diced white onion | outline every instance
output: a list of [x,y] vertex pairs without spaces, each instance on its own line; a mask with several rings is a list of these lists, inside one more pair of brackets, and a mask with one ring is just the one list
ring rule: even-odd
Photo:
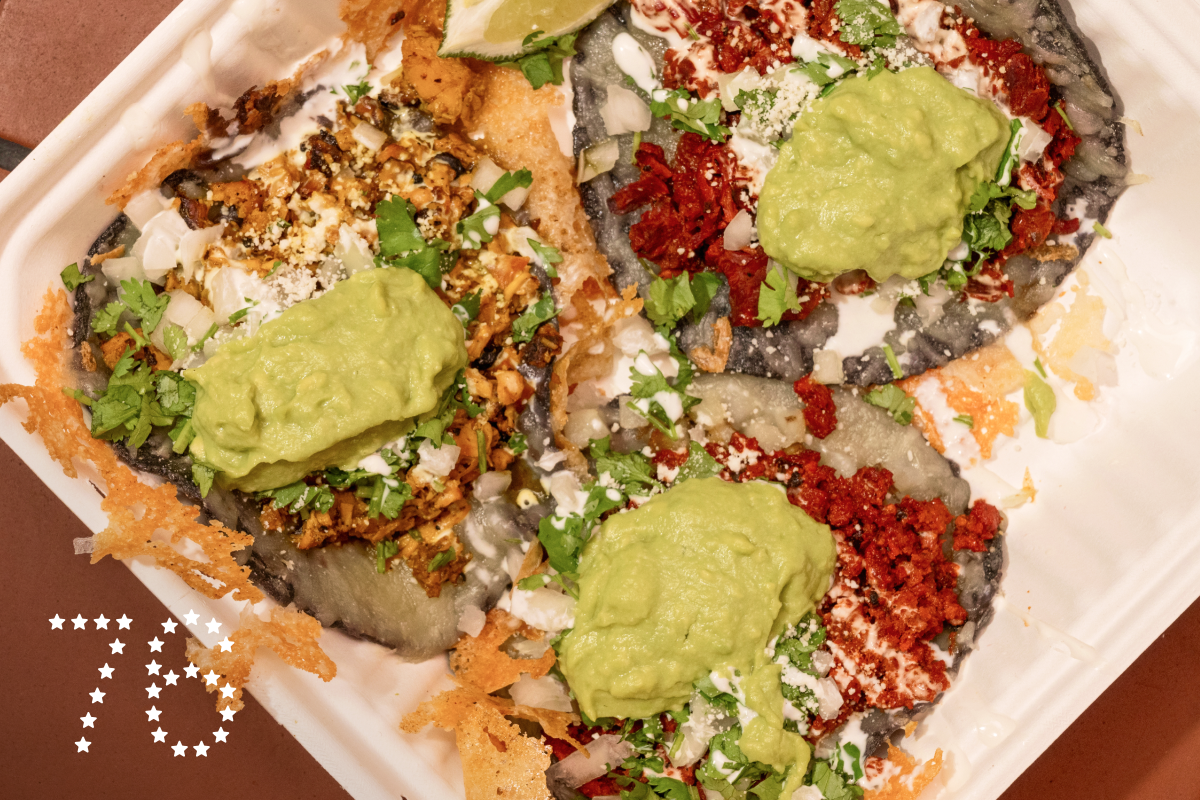
[[723,239],[723,246],[726,251],[736,251],[749,247],[752,241],[754,232],[754,221],[747,210],[742,209],[735,215],[726,228]]
[[181,265],[182,278],[189,281],[194,275],[197,268],[201,266],[204,254],[208,247],[220,240],[224,229],[224,225],[216,225],[211,227],[189,231],[182,236],[179,242],[178,253],[178,259]]
[[586,448],[592,439],[602,439],[610,433],[602,418],[598,408],[587,408],[578,410],[570,414],[562,433],[572,444],[581,449]]
[[366,122],[359,122],[354,128],[352,132],[352,136],[356,141],[372,151],[377,151],[383,147],[387,140],[387,134]]
[[607,100],[600,110],[600,114],[605,125],[608,135],[613,136],[621,134],[649,130],[652,120],[650,109],[644,100],[634,92],[617,84],[610,84],[607,88]]
[[333,253],[342,263],[348,276],[374,266],[374,257],[370,247],[366,240],[346,224],[342,224],[339,230],[339,239],[334,249]]
[[174,209],[166,209],[149,220],[141,231],[141,235],[133,247],[132,255],[140,259],[147,278],[156,283],[162,283],[167,273],[175,268],[177,260],[177,251],[182,237],[190,231],[187,224]]
[[[470,184],[472,188],[484,194],[490,191],[498,180],[504,175],[506,171],[485,155],[477,163]],[[519,209],[524,203],[530,190],[526,187],[516,187],[500,197],[498,202],[513,210]]]
[[1050,144],[1052,137],[1036,123],[1031,120],[1023,119],[1023,126],[1021,136],[1017,148],[1017,155],[1021,161],[1039,161],[1046,147]]
[[547,782],[552,786],[559,784],[575,789],[590,781],[607,774],[610,769],[619,765],[634,752],[631,744],[622,740],[620,736],[615,734],[604,734],[586,744],[587,753],[576,751],[552,765],[546,772]]
[[574,598],[553,589],[544,587],[529,591],[515,588],[511,596],[510,613],[530,626],[553,634],[574,625],[576,602]]
[[814,381],[824,384],[844,384],[844,374],[841,354],[832,350],[816,350],[813,355],[814,365],[812,375]]
[[424,440],[418,448],[419,465],[426,473],[438,477],[444,477],[452,471],[460,455],[460,448],[455,445],[444,445],[435,448],[429,440]]
[[[193,318],[202,310],[207,311],[203,304],[182,290],[176,290],[168,293],[170,300],[157,327],[151,332],[150,337],[151,342],[162,351],[168,352],[165,342],[165,332],[168,326],[175,325],[188,332]],[[199,336],[192,340],[189,334],[189,340],[193,341],[198,340]]]
[[139,231],[143,231],[147,223],[155,216],[168,207],[169,202],[156,187],[138,194],[131,198],[123,210]]
[[486,621],[486,615],[479,607],[472,605],[468,605],[463,610],[460,616],[457,626],[458,630],[472,637],[477,637],[482,630]]
[[589,147],[580,153],[577,169],[577,183],[583,183],[611,170],[619,157],[619,145],[617,139],[609,139]]
[[496,471],[492,470],[481,475],[475,480],[474,493],[477,499],[484,501],[495,499],[501,496],[511,484],[512,478],[511,473],[507,471]]
[[106,277],[114,287],[118,286],[122,280],[137,279],[142,280],[146,277],[139,259],[130,256],[119,258],[110,258],[102,263],[101,270]]

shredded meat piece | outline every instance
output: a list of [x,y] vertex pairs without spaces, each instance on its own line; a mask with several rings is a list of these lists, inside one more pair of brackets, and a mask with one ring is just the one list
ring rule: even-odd
[[794,382],[793,389],[805,404],[803,412],[807,430],[819,439],[824,439],[837,428],[836,408],[831,390],[826,386],[812,380],[811,376],[806,376]]

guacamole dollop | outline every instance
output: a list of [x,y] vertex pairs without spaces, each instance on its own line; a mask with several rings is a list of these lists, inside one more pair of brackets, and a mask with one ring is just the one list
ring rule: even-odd
[[694,682],[714,671],[743,676],[747,704],[760,714],[743,732],[741,747],[750,758],[782,767],[808,758],[808,747],[798,735],[784,731],[778,666],[769,663],[765,651],[767,642],[812,609],[827,589],[837,555],[830,529],[789,503],[783,490],[765,483],[731,484],[718,478],[690,479],[634,510],[609,516],[582,554],[575,625],[562,641],[560,665],[585,714],[593,718],[604,716],[643,718],[682,707],[692,696]]
[[351,465],[412,428],[415,417],[433,410],[467,360],[462,324],[415,271],[387,268],[361,271],[318,297],[292,306],[249,337],[223,344],[205,364],[184,374],[197,385],[192,456],[217,469],[221,484],[250,492],[286,485],[317,469]]
[[885,70],[872,78],[853,76],[798,117],[792,138],[782,146],[778,160],[767,176],[759,199],[757,225],[761,244],[768,255],[806,279],[826,282],[845,272],[861,268],[878,282],[897,274],[912,280],[938,269],[961,238],[966,205],[979,182],[993,178],[1008,140],[1006,120],[992,104],[952,85],[931,67],[917,67],[895,74]]

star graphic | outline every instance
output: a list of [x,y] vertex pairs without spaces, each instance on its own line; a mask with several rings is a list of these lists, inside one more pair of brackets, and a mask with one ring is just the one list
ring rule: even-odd
[[190,665],[185,668],[185,673],[188,678],[197,678],[198,676],[199,668],[194,665]]
[[187,747],[180,741],[175,745],[171,747],[173,751],[175,756],[185,756]]
[[74,626],[73,630],[74,629],[84,629],[86,625],[87,620],[80,615],[77,614],[77,617],[71,620]]
[[98,688],[89,694],[92,699],[93,704],[98,703],[103,704],[103,697],[107,693],[101,692]]
[[153,684],[146,688],[147,693],[149,698],[154,698],[156,699],[160,697],[161,688],[155,684]]
[[95,624],[96,629],[107,629],[107,625],[109,621],[103,614],[101,616],[93,620]]
[[202,756],[206,757],[209,746],[202,742],[192,748],[194,749],[197,757]]
[[177,680],[179,676],[172,671],[163,676],[166,685],[177,685]]
[[82,737],[79,741],[74,743],[77,747],[77,752],[89,752],[90,742]]
[[146,711],[148,717],[148,721],[160,721],[160,716],[162,712],[158,710],[154,705],[152,708]]
[[94,728],[94,722],[98,719],[93,716],[89,713],[84,716],[80,718],[83,724],[83,728]]
[[151,652],[161,652],[164,643],[156,637],[147,643],[149,646]]
[[233,717],[236,712],[231,708],[227,707],[220,712],[223,721],[232,721]]
[[204,675],[206,685],[216,685],[217,683],[218,675],[210,669],[210,671]]
[[146,667],[149,675],[158,675],[161,666],[156,661],[152,660]]
[[123,650],[124,644],[117,639],[109,645],[111,649],[112,654],[123,654]]
[[232,686],[227,684],[227,685],[221,688],[220,693],[222,697],[231,698],[234,696],[235,690]]
[[162,623],[161,622],[165,634],[170,634],[174,633],[178,623],[173,620],[168,620]]
[[226,638],[220,642],[218,644],[223,652],[231,652],[233,644],[234,644],[232,640],[231,641],[227,635]]
[[220,728],[213,734],[216,741],[224,743],[227,739],[228,733],[224,731],[222,726],[222,728]]
[[130,624],[133,620],[123,613],[122,617],[116,620],[118,624],[118,629],[130,629]]
[[62,630],[63,623],[66,621],[57,614],[55,617],[50,619],[49,621],[52,625],[52,629]]
[[156,742],[161,742],[165,743],[165,739],[167,732],[163,731],[160,726],[156,731],[152,732],[153,740]]
[[213,633],[218,633],[222,624],[214,619],[209,621],[206,625],[208,632]]
[[192,625],[197,624],[199,616],[194,611],[190,610],[184,616],[184,620],[187,625]]
[[111,679],[115,668],[110,667],[107,663],[102,667],[97,669],[99,670],[102,679]]

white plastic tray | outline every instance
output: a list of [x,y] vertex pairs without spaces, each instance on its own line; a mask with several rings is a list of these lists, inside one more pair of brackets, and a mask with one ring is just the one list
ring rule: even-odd
[[[1170,380],[1148,378],[1135,343],[1192,335],[1200,313],[1200,264],[1194,242],[1200,180],[1200,64],[1192,36],[1200,27],[1200,9],[1184,0],[1159,0],[1152,13],[1126,0],[1078,0],[1073,6],[1079,26],[1096,46],[1126,111],[1146,132],[1129,136],[1133,167],[1155,180],[1127,190],[1108,225],[1116,236],[1090,253],[1087,264],[1095,285],[1126,318],[1118,387],[1104,390],[1100,430],[1071,446],[1058,446],[1024,437],[1004,449],[992,469],[1014,485],[1028,465],[1040,492],[1036,503],[1011,513],[1005,597],[964,673],[909,747],[926,756],[939,746],[950,753],[946,797],[993,800],[1200,594],[1200,508],[1193,496],[1200,481],[1199,359],[1195,349],[1180,363],[1167,363]],[[252,84],[289,74],[294,64],[342,30],[329,0],[185,0],[0,186],[0,382],[33,382],[33,372],[19,355],[18,343],[29,337],[41,296],[65,264],[78,260],[114,214],[102,199],[159,144],[192,135],[182,109],[196,99],[225,104]],[[399,718],[446,681],[444,660],[407,665],[382,648],[327,631],[321,643],[338,665],[338,677],[328,685],[263,653],[249,687],[254,695],[355,798],[439,799],[463,795],[461,774],[450,735],[436,730],[413,737],[398,733]],[[13,403],[0,411],[0,435],[93,531],[105,526],[97,495],[83,479],[69,480],[20,424],[25,410]],[[239,604],[206,601],[169,572],[132,562],[129,567],[177,617],[194,607],[233,626]],[[217,639],[198,626],[191,633],[210,646]]]

